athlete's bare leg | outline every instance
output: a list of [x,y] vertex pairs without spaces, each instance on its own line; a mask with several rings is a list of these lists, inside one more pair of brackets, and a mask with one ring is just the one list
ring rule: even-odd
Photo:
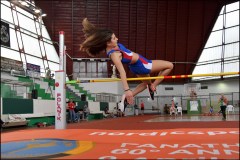
[[[173,64],[171,62],[162,60],[152,60],[152,68],[151,73],[158,73],[158,76],[164,76],[169,74],[173,68]],[[160,84],[163,79],[157,79],[152,83],[155,88],[156,88],[157,85]]]
[[[141,83],[132,91],[133,95],[134,96],[141,92],[147,88],[147,84],[151,84],[151,80],[142,80],[142,83]],[[150,77],[149,73],[148,75],[135,75],[138,77]]]

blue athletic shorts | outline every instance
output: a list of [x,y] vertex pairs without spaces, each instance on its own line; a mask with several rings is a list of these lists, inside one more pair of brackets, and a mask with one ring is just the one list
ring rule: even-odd
[[139,54],[139,58],[136,63],[132,64],[129,64],[129,68],[131,71],[132,72],[137,75],[143,75],[150,74],[152,67],[152,60],[149,60],[144,57],[140,55]]

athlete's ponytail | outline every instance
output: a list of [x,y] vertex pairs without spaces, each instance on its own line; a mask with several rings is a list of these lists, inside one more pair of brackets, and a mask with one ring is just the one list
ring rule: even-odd
[[89,22],[87,18],[84,18],[82,22],[83,28],[82,30],[84,33],[85,38],[87,38],[93,34],[94,34],[95,31],[96,33],[97,28],[91,23]]
[[84,35],[86,39],[80,46],[80,50],[86,52],[91,56],[95,56],[101,53],[105,53],[106,52],[105,50],[107,46],[107,42],[111,41],[111,40],[113,33],[112,31],[108,29],[104,29],[98,28],[96,27],[85,18],[82,23]]

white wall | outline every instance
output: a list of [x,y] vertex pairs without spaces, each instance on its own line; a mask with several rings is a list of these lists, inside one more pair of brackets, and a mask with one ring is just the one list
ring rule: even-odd
[[[149,95],[148,91],[146,90],[138,94],[135,99],[136,99],[136,103],[139,104],[141,99],[142,100],[143,100],[145,104],[145,108],[147,109],[151,109],[154,104],[155,108],[156,106],[162,111],[165,104],[171,105],[171,99],[175,96],[177,97],[182,95],[183,96],[187,96],[184,92],[184,85],[180,85],[162,84],[164,85],[159,85],[157,88],[157,92],[156,96],[160,96],[157,101],[157,98],[153,101],[146,99],[150,96]],[[200,86],[208,86],[208,89],[203,89],[198,92],[198,95],[207,95],[205,96],[201,96],[201,98],[207,98],[201,100],[201,103],[207,106],[210,104],[209,98],[208,94],[214,93],[219,94],[219,95],[213,96],[211,100],[212,101],[217,101],[219,97],[220,94],[223,93],[239,92],[239,79],[228,79],[230,80],[224,79],[226,80],[212,81],[207,82],[202,81]],[[233,96],[234,104],[236,104],[239,99],[239,94],[234,94]],[[182,101],[182,106],[185,111],[187,108],[186,104],[186,100]],[[173,87],[173,90],[165,90],[165,87]],[[232,100],[232,96],[227,94],[227,98],[231,101]],[[131,88],[134,88],[137,84],[133,85],[132,83]],[[170,96],[168,97],[163,97],[165,96]],[[181,105],[181,103],[177,103]]]
[[[170,105],[171,103],[171,99],[175,96],[177,97],[183,95],[181,96],[186,96],[186,93],[184,93],[184,85],[164,84],[163,85],[159,85],[157,88],[157,92],[156,96],[160,96],[160,98],[158,98],[158,101],[156,97],[154,102],[146,100],[149,96],[149,94],[147,90],[145,90],[137,95],[135,98],[137,105],[140,101],[139,97],[146,97],[142,99],[145,103],[146,109],[151,109],[153,105],[157,107],[163,111],[163,106],[166,104]],[[230,80],[225,79],[225,80],[203,81],[201,82],[201,86],[208,86],[208,89],[203,89],[198,92],[198,95],[206,95],[206,100],[202,99],[201,102],[207,106],[208,106],[210,102],[208,99],[208,95],[212,93],[217,93],[221,94],[222,93],[235,92],[239,92],[239,80],[237,79],[228,79]],[[110,93],[122,95],[123,94],[123,90],[122,83],[120,82],[100,82],[98,83],[89,83],[85,84],[83,83],[79,85],[83,86],[85,90],[90,90],[91,93]],[[179,105],[182,105],[183,109],[186,110],[186,106],[185,101],[181,101],[183,102],[178,102]],[[130,88],[133,89],[139,84],[129,84]],[[165,87],[173,87],[173,90],[165,90]],[[239,100],[239,96],[235,95],[234,96],[234,100]],[[162,98],[162,96],[170,96],[168,97]],[[230,101],[232,98],[229,97]],[[118,101],[121,99],[117,100]]]
[[[208,89],[203,89],[199,91],[198,95],[209,95],[209,93],[220,93],[235,92],[239,92],[239,79],[233,79],[229,80],[225,79],[225,80],[214,81],[210,82],[201,82],[201,86],[208,86]],[[171,95],[185,95],[184,92],[184,85],[180,85],[162,84],[164,85],[159,85],[157,88],[157,95],[155,96],[161,96],[166,95],[164,96]],[[138,96],[148,96],[148,91],[146,90],[138,94]],[[165,90],[165,87],[172,87],[175,89],[173,90]]]
[[208,88],[207,90],[202,90],[199,92],[203,94],[214,93],[218,93],[235,92],[239,92],[239,79],[234,79],[230,80],[226,80],[218,81],[214,81],[206,83],[201,83],[202,86],[206,86],[207,84]]
[[114,81],[116,82],[102,82],[86,83],[80,83],[79,85],[80,87],[84,87],[84,90],[88,90],[92,93],[106,93],[119,94],[122,90],[122,82],[118,82]]

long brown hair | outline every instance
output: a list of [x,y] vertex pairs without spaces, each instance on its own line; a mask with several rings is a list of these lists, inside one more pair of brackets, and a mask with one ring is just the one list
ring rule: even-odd
[[82,23],[84,35],[86,39],[80,46],[80,50],[83,51],[87,52],[90,56],[96,56],[96,55],[101,53],[102,52],[106,52],[107,42],[111,41],[112,34],[113,34],[112,30],[99,28],[96,27],[85,18]]

